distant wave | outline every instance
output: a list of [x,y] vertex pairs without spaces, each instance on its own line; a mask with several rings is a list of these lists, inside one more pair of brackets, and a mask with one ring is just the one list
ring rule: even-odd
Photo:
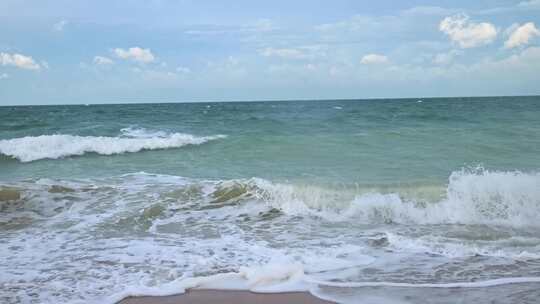
[[124,128],[120,130],[121,136],[123,137],[140,138],[152,138],[156,137],[163,138],[169,136],[169,135],[166,131],[158,130],[152,130],[144,128],[130,127],[126,128]]
[[4,140],[0,140],[0,153],[17,159],[23,162],[29,162],[42,159],[55,159],[88,153],[96,153],[104,155],[109,155],[150,150],[176,148],[182,147],[188,145],[199,145],[217,139],[225,138],[225,135],[218,135],[198,137],[190,134],[176,133],[168,133],[161,131],[151,132],[144,129],[129,129],[122,129],[122,137],[86,136],[81,136],[60,134],[52,135],[30,136]]

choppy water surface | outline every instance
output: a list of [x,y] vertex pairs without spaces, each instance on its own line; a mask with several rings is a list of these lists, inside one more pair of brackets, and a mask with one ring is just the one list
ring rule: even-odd
[[129,294],[174,294],[190,287],[237,288],[268,292],[304,289],[320,297],[346,303],[510,303],[534,303],[540,295],[540,98],[536,97],[489,98],[406,100],[284,102],[26,107],[0,107],[0,302],[13,303],[112,303]]

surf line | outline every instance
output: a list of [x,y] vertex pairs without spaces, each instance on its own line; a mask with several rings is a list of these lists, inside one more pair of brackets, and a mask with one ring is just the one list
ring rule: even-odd
[[533,283],[540,283],[540,277],[514,277],[494,279],[474,282],[462,282],[440,283],[409,283],[387,282],[334,282],[317,280],[309,277],[305,277],[306,282],[325,286],[334,287],[352,288],[359,287],[397,287],[420,288],[474,288],[489,287],[512,284]]

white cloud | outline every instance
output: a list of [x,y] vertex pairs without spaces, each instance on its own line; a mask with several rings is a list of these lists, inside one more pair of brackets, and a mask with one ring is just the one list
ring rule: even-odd
[[147,70],[140,70],[139,72],[143,78],[144,78],[150,81],[165,82],[169,82],[178,79],[178,75],[174,73],[169,71]]
[[227,61],[228,65],[232,66],[236,66],[239,65],[240,61],[239,59],[233,56],[229,56],[227,59]]
[[6,66],[14,66],[23,69],[34,70],[38,70],[41,68],[39,64],[35,62],[32,57],[19,54],[0,53],[0,64]]
[[285,59],[296,60],[310,60],[319,59],[327,57],[328,46],[323,44],[314,44],[310,45],[306,45],[298,46],[291,48],[276,48],[270,47],[263,49],[259,50],[259,54],[265,57],[276,57]]
[[527,1],[523,1],[518,4],[518,8],[519,7],[530,9],[540,8],[540,0],[531,0]]
[[206,64],[206,69],[202,71],[202,75],[207,79],[211,79],[217,83],[222,82],[226,82],[237,81],[241,79],[245,79],[249,72],[246,62],[240,60],[236,57],[230,56],[225,59],[218,61],[208,61]]
[[316,65],[312,63],[308,63],[310,64],[306,64],[305,67],[307,70],[312,71],[316,71],[317,69],[317,65]]
[[439,29],[441,31],[448,35],[452,41],[458,44],[462,48],[472,48],[491,43],[496,37],[498,32],[494,25],[486,22],[478,23],[471,22],[468,16],[463,14],[447,17],[440,22]]
[[176,68],[176,71],[179,73],[183,74],[187,74],[191,73],[191,70],[189,68],[181,66],[180,66]]
[[396,16],[389,16],[377,18],[370,16],[359,15],[355,15],[349,18],[338,22],[322,24],[315,26],[315,30],[327,34],[341,34],[349,32],[357,33],[371,33],[382,28],[387,25],[391,22],[396,20]]
[[363,56],[360,62],[363,64],[382,64],[387,63],[389,62],[388,57],[378,54],[369,54],[364,56]]
[[439,65],[447,65],[453,62],[455,58],[456,57],[462,54],[462,51],[456,50],[451,50],[451,51],[444,53],[439,53],[435,55],[433,59],[433,63]]
[[132,47],[128,49],[117,48],[113,50],[116,56],[122,59],[128,59],[143,63],[149,63],[154,61],[155,57],[150,50],[151,49],[145,49],[138,47]]
[[68,24],[68,21],[64,20],[62,20],[58,22],[53,25],[53,29],[56,31],[63,31],[65,26]]
[[455,12],[455,10],[436,6],[416,6],[418,7],[414,7],[401,11],[401,14],[404,15],[414,16],[429,15],[441,16],[451,14]]
[[233,35],[231,34],[249,35],[274,31],[280,29],[269,19],[257,19],[254,23],[250,23],[238,26],[213,25],[211,26],[200,26],[184,31],[184,34],[191,35]]
[[9,78],[9,75],[7,73],[4,73],[0,74],[0,81],[1,79],[5,79]]
[[94,64],[101,65],[110,65],[114,63],[113,60],[107,57],[101,56],[95,56],[93,60]]
[[263,32],[268,32],[276,29],[276,28],[271,20],[267,19],[260,19],[256,21],[254,25],[254,31]]
[[[521,46],[528,44],[531,39],[536,36],[540,36],[540,32],[535,26],[534,22],[528,22],[523,25],[516,28],[512,30],[509,39],[505,43],[505,48],[513,48]],[[514,28],[515,26],[511,27]]]
[[508,6],[494,7],[492,8],[482,9],[478,11],[475,11],[475,14],[490,15],[497,14],[516,13],[529,12],[532,10],[540,10],[540,0],[530,0],[528,1],[522,1],[517,4],[512,4]]
[[170,84],[174,82],[179,79],[178,74],[170,71],[164,71],[160,69],[149,68],[141,66],[133,67],[129,69],[138,79],[143,79],[146,81],[151,81],[157,84],[162,85],[167,83]]
[[[512,82],[520,85],[526,81],[537,80],[537,72],[540,67],[540,47],[529,47],[518,53],[502,59],[497,59],[488,57],[471,65],[466,65],[458,64],[452,65],[445,69],[445,76],[463,79],[463,78],[474,79],[484,82],[488,80],[493,80],[506,85]],[[497,89],[491,86],[485,87],[489,89]]]
[[260,53],[262,56],[269,57],[279,57],[289,59],[302,59],[306,58],[306,54],[302,51],[298,49],[290,48],[266,48],[262,50],[261,49]]

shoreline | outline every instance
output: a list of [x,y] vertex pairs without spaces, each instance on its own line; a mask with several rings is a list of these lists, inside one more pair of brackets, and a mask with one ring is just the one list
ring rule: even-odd
[[168,296],[151,296],[127,297],[116,304],[206,304],[210,303],[231,304],[251,304],[253,303],[262,304],[331,304],[335,303],[318,298],[307,292],[266,293],[256,293],[248,291],[232,290],[219,290],[210,289],[206,290],[188,290],[183,294]]

